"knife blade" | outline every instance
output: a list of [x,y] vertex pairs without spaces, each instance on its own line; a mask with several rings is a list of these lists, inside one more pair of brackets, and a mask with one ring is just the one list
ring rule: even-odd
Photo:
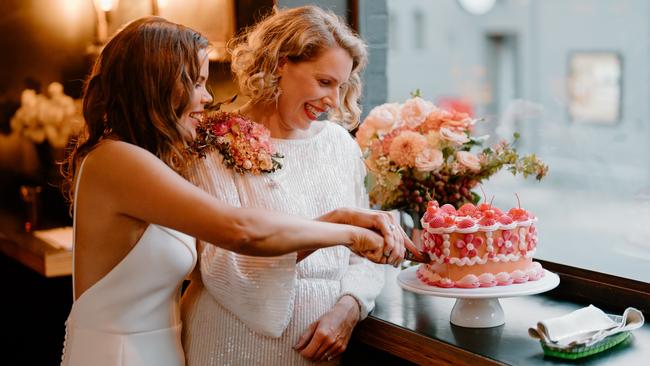
[[414,262],[427,264],[431,262],[430,261],[428,257],[425,253],[420,252],[417,254],[410,252],[412,251],[406,250],[405,253],[404,259],[407,260]]

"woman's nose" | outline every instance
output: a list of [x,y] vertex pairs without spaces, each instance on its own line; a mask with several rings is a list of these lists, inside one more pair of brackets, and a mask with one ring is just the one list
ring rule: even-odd
[[202,104],[208,104],[212,102],[213,100],[213,98],[211,94],[206,90],[207,91],[204,91],[202,98]]
[[339,92],[339,88],[335,88],[333,91],[328,94],[325,98],[325,104],[331,109],[337,109],[339,106],[339,97],[340,99]]

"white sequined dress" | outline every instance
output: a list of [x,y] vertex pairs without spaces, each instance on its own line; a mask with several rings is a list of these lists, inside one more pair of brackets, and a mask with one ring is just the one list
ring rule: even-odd
[[[374,305],[374,300],[383,286],[384,276],[383,266],[374,264],[353,254],[345,247],[339,246],[318,250],[296,265],[296,253],[270,258],[263,258],[240,255],[211,245],[202,244],[200,258],[194,278],[182,301],[183,331],[183,344],[188,365],[306,365],[313,364],[291,348],[309,325],[331,309],[344,294],[352,295],[360,303],[361,317],[365,318]],[[345,129],[335,123],[323,122],[320,131],[306,139],[290,140],[272,139],[276,149],[284,155],[283,168],[273,173],[259,176],[241,175],[224,166],[220,154],[215,152],[193,166],[190,180],[210,193],[232,205],[246,207],[262,207],[305,217],[313,218],[339,207],[368,207],[368,201],[363,182],[365,171],[358,146]],[[332,360],[329,364],[337,364],[339,360]]]

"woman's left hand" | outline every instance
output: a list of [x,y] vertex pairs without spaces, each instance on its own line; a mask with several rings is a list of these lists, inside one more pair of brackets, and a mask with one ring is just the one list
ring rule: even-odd
[[359,319],[359,306],[356,300],[352,296],[346,295],[341,298],[330,311],[326,313],[308,327],[308,328],[302,335],[294,347],[301,355],[313,361],[328,361],[340,356],[345,350],[352,334],[352,332]]
[[333,210],[318,218],[321,221],[348,224],[373,230],[381,234],[384,238],[383,257],[379,258],[369,256],[364,253],[356,252],[375,262],[385,264],[390,264],[397,267],[404,258],[406,248],[412,251],[415,247],[409,238],[398,224],[390,213],[384,211],[356,208],[345,207]]

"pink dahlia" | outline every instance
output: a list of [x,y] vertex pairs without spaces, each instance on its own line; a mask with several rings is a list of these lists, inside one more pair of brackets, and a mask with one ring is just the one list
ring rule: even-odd
[[427,145],[427,142],[425,137],[415,132],[407,130],[395,137],[390,145],[389,154],[390,159],[398,165],[407,167],[411,167],[415,166],[415,162],[418,155],[424,150]]

